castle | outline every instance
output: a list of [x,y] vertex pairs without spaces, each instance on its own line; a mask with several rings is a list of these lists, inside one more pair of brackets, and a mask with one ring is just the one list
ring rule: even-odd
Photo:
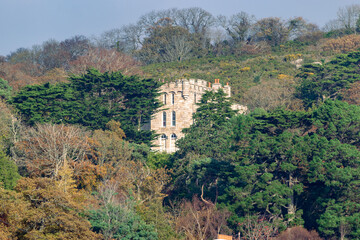
[[[175,142],[185,134],[181,132],[183,128],[188,128],[193,122],[192,116],[196,111],[197,107],[196,103],[199,102],[203,94],[207,91],[216,91],[221,88],[227,95],[227,97],[231,97],[231,89],[229,85],[223,86],[220,84],[219,79],[215,79],[215,83],[212,84],[204,80],[198,79],[181,79],[163,85],[160,90],[161,94],[160,99],[164,105],[159,112],[156,113],[151,120],[150,125],[151,130],[153,130],[160,136],[154,142],[153,150],[163,152],[171,153],[176,151],[176,147]],[[232,108],[240,111],[238,113],[244,113],[248,109],[244,106],[234,104]]]

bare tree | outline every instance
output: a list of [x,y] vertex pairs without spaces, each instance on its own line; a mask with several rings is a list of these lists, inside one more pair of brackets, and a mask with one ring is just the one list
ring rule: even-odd
[[287,21],[289,32],[289,39],[293,40],[294,39],[304,38],[306,36],[320,31],[317,25],[310,23],[309,23],[301,17],[297,17],[290,19]]
[[200,34],[204,35],[209,29],[209,28],[215,24],[215,18],[208,12],[200,8],[194,7],[195,8],[182,9],[177,12],[177,17],[176,15],[177,23],[178,25],[185,28],[186,29],[191,33]]
[[48,124],[38,124],[33,128],[28,129],[24,134],[22,139],[15,144],[15,148],[21,153],[17,156],[16,163],[21,166],[26,166],[27,170],[30,175],[51,177],[56,178],[65,158],[71,161],[82,161],[85,157],[85,153],[90,149],[87,140],[87,133],[78,127],[72,126],[67,126],[63,124],[55,125],[47,123]]
[[110,49],[92,48],[87,53],[71,63],[70,72],[77,74],[81,74],[85,73],[87,69],[93,67],[97,69],[102,72],[120,71],[125,75],[142,75],[142,72],[140,68],[140,64],[134,59],[130,56],[123,53],[119,52],[114,49]]
[[341,27],[355,34],[356,34],[356,24],[360,16],[360,5],[354,4],[353,4],[339,9],[337,13],[337,21],[339,22],[340,26]]
[[250,15],[245,12],[242,12],[235,14],[230,17],[223,26],[225,30],[226,30],[228,34],[234,42],[242,42],[247,40],[250,36],[250,32],[252,27],[255,22],[255,17],[254,15]]
[[200,240],[211,239],[215,238],[222,228],[226,227],[226,223],[227,219],[231,214],[227,211],[221,211],[216,209],[215,205],[207,201],[205,202],[196,197],[195,197],[190,201],[183,201],[179,208],[177,212],[176,221],[176,225],[177,231],[186,234],[186,239],[193,240]]
[[243,239],[254,240],[268,240],[273,239],[273,238],[278,232],[278,225],[279,225],[276,221],[272,221],[264,216],[258,215],[250,216],[248,215],[243,222],[239,223],[240,228],[242,233]]
[[139,24],[130,24],[121,28],[122,33],[121,40],[122,38],[122,43],[123,51],[130,53],[132,53],[136,50],[140,49],[142,45],[142,40],[144,36],[145,29]]
[[165,46],[165,52],[163,55],[163,57],[166,62],[177,61],[181,62],[182,61],[187,59],[191,57],[192,44],[191,43],[185,36],[180,36],[178,37],[172,37],[171,40],[168,45]]

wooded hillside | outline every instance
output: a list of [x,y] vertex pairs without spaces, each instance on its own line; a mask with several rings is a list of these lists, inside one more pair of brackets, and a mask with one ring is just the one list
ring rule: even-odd
[[[359,99],[360,75],[360,5],[351,5],[339,10],[337,17],[322,29],[300,17],[285,20],[276,17],[260,19],[243,12],[230,16],[214,16],[201,8],[173,9],[154,11],[144,15],[135,23],[108,31],[94,38],[76,36],[63,41],[49,40],[32,48],[21,48],[0,59],[0,239],[204,239],[215,239],[218,233],[239,236],[244,239],[360,239],[360,233],[360,139],[360,103]],[[162,105],[158,98],[162,83],[182,78],[192,78],[212,81],[219,78],[222,84],[230,83],[233,97],[229,100],[222,91],[205,93],[199,102],[193,125],[183,130],[185,137],[177,141],[177,151],[173,154],[151,151],[152,140],[157,137],[156,133],[141,128]],[[233,102],[248,106],[249,112],[241,116],[230,108]]]

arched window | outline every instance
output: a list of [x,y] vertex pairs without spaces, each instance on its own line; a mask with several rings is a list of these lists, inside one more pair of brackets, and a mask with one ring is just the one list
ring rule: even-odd
[[164,110],[163,115],[163,127],[166,127],[166,113]]
[[171,136],[172,141],[173,140],[176,140],[177,138],[176,134],[174,132]]
[[175,102],[175,93],[172,93],[171,98],[171,103],[174,104]]
[[172,126],[176,126],[176,113],[174,110],[172,113]]
[[160,141],[160,147],[161,149],[159,150],[163,151],[166,151],[166,143],[167,137],[164,133],[162,136],[161,134]]

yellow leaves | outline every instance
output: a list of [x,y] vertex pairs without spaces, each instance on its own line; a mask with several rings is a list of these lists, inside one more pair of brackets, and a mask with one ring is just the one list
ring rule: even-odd
[[219,63],[219,67],[223,69],[226,68],[233,68],[237,67],[238,64],[234,61],[226,62],[228,61],[220,61]]
[[64,161],[63,165],[59,171],[58,174],[58,181],[57,181],[59,188],[63,190],[65,193],[68,192],[73,192],[76,188],[76,186],[74,176],[74,171],[70,167],[67,159],[64,159]]
[[190,78],[190,74],[188,73],[183,73],[182,77],[183,75],[183,78],[188,79],[186,78]]
[[293,79],[293,77],[285,74],[280,74],[276,77],[280,80],[289,79],[289,80]]
[[301,58],[302,56],[302,54],[288,54],[290,55],[285,55],[284,57],[284,61],[290,62]]
[[250,71],[251,68],[249,67],[244,67],[239,70],[242,72],[246,72]]

